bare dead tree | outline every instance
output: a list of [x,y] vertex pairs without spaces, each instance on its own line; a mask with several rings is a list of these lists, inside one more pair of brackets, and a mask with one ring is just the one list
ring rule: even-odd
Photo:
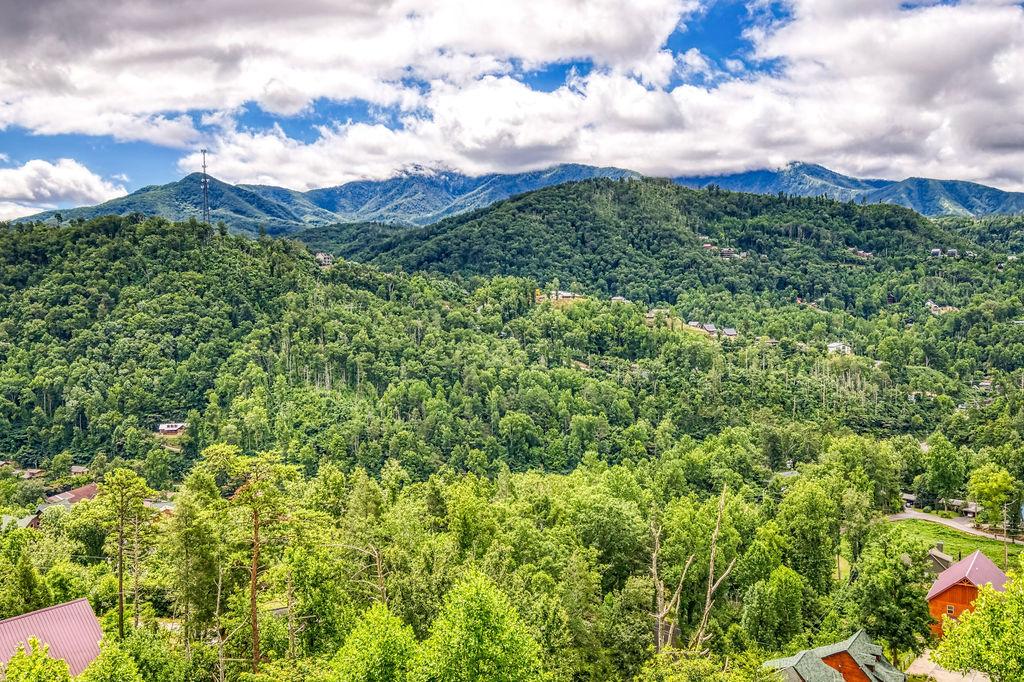
[[[349,578],[358,582],[376,593],[379,601],[386,605],[388,604],[387,581],[389,573],[385,567],[383,554],[380,548],[372,544],[365,547],[346,544],[342,544],[341,547],[358,553],[368,559],[368,563],[363,565]],[[372,572],[371,577],[365,576]]]
[[655,650],[658,654],[674,640],[676,624],[676,619],[670,619],[669,615],[678,609],[683,585],[689,569],[695,557],[690,555],[684,566],[674,593],[667,603],[665,602],[666,587],[659,568],[659,561],[661,550],[661,528],[653,513],[650,524],[652,538],[651,573],[655,588],[655,612],[651,615],[655,620]]
[[730,562],[723,573],[716,580],[715,573],[715,563],[717,556],[717,546],[726,500],[727,486],[724,486],[720,499],[715,528],[711,539],[709,565],[707,587],[704,607],[699,627],[694,634],[689,647],[694,651],[702,651],[710,636],[706,631],[716,592],[731,572],[736,562],[735,556]]

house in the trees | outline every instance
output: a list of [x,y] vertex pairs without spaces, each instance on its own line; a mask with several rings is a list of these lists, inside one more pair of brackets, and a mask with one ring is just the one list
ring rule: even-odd
[[630,303],[630,300],[620,295],[617,295],[610,298],[611,302],[616,303],[621,303],[626,304]]
[[929,562],[929,570],[933,573],[940,574],[951,566],[955,562],[952,556],[944,552],[944,544],[940,542],[928,550]]
[[21,517],[17,517],[12,515],[3,515],[0,519],[0,529],[11,526],[23,529],[28,528],[38,528],[40,517],[38,513],[34,513],[29,515]]
[[978,596],[981,586],[989,584],[998,591],[1003,591],[1008,577],[984,554],[979,550],[952,565],[937,576],[927,596],[930,612],[933,618],[932,631],[936,636],[941,637],[943,633],[943,617],[947,616],[956,619],[965,611],[971,610],[974,601]]
[[728,339],[733,339],[737,338],[738,334],[735,328],[727,327],[723,329],[723,335]]
[[166,423],[160,423],[157,428],[157,433],[162,436],[174,436],[183,434],[189,425],[185,422],[168,422]]
[[836,341],[828,344],[828,352],[832,354],[837,354],[848,355],[852,353],[852,347],[843,342]]
[[98,492],[98,486],[95,482],[90,484],[47,497],[46,500],[49,505],[58,505],[71,506],[79,502],[95,498]]
[[780,672],[785,682],[906,682],[907,676],[891,664],[885,657],[881,647],[873,643],[866,633],[862,630],[839,643],[802,651],[792,656],[768,661],[764,665]]
[[88,474],[89,470],[88,466],[76,465],[72,465],[70,468],[71,475],[75,476],[84,475]]
[[77,677],[100,653],[100,642],[102,635],[100,624],[87,599],[78,600],[32,612],[0,621],[0,664],[6,665],[15,654],[19,646],[27,648],[29,638],[35,638],[42,644],[48,645],[50,657],[66,661],[73,677]]
[[43,477],[45,474],[44,470],[37,468],[28,468],[24,469],[16,469],[11,473],[20,478],[26,480],[31,480]]
[[316,252],[314,257],[316,264],[322,268],[330,268],[333,264],[334,260],[334,256],[331,254],[323,252]]

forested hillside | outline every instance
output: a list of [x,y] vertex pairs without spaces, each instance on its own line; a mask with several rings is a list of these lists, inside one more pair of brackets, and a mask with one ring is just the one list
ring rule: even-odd
[[[484,207],[513,195],[567,182],[597,177],[636,177],[636,173],[616,168],[563,164],[542,170],[519,173],[468,176],[446,170],[414,168],[386,180],[358,180],[335,186],[302,191],[269,185],[231,184],[209,176],[208,198],[212,221],[224,223],[232,232],[254,236],[262,232],[277,235],[338,223],[375,221],[403,225],[425,225],[446,216]],[[25,222],[91,219],[109,215],[159,217],[171,220],[202,219],[203,202],[202,173],[191,173],[179,181],[143,187],[129,194],[98,205],[47,211],[19,220]]]
[[913,177],[900,180],[864,179],[843,175],[816,164],[791,163],[779,169],[769,169],[714,176],[676,177],[675,182],[688,187],[699,188],[714,186],[735,191],[802,196],[823,196],[843,201],[853,200],[859,203],[884,203],[904,206],[927,216],[963,216],[982,217],[1000,215],[1019,215],[1024,213],[1024,193],[1006,191],[972,182]]
[[[283,239],[234,237],[199,223],[112,217],[68,225],[21,224],[0,226],[0,460],[0,513],[0,576],[0,619],[85,596],[103,619],[108,650],[97,661],[133,680],[604,680],[748,682],[775,680],[760,664],[770,657],[840,640],[863,628],[892,654],[920,651],[928,642],[926,549],[883,519],[909,490],[928,503],[960,495],[1020,502],[1024,334],[1020,263],[1006,257],[1000,230],[931,222],[901,208],[687,190],[664,182],[599,180],[543,190],[414,232],[364,225],[351,253],[376,261],[318,268],[306,247]],[[19,524],[45,496],[100,481],[97,499],[44,509],[35,528]],[[188,422],[182,436],[155,435],[158,422]],[[689,320],[736,330],[730,337],[694,329]],[[546,292],[572,287],[588,297],[550,300]],[[120,615],[118,575],[123,571],[125,608]]]
[[[607,296],[616,294],[650,303],[678,301],[695,293],[768,294],[778,303],[823,297],[864,314],[879,312],[892,292],[901,300],[909,287],[930,274],[929,254],[933,248],[955,248],[965,254],[974,249],[972,262],[961,269],[961,261],[944,261],[941,266],[987,275],[986,269],[995,267],[986,253],[956,232],[895,206],[863,206],[816,198],[777,197],[711,190],[695,191],[657,180],[595,180],[558,186],[516,197],[479,212],[450,218],[420,230],[375,230],[345,225],[316,231],[318,246],[331,245],[324,237],[336,230],[338,253],[406,271],[429,270],[445,274],[518,275],[544,283],[557,279],[563,286],[578,285],[585,291]],[[959,283],[959,276],[928,283],[924,297],[956,295],[946,282]]]

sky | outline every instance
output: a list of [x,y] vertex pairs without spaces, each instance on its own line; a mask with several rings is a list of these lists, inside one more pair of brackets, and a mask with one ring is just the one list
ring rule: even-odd
[[802,160],[861,177],[964,179],[1024,192],[1024,4],[1011,1],[747,0],[175,0],[0,0],[0,220],[49,208],[100,203],[147,185],[170,182],[199,169],[201,147],[209,150],[210,174],[226,182],[274,184],[302,190],[355,180],[387,178],[410,169],[450,169],[469,174],[531,170],[566,162],[622,167],[656,176],[705,175],[775,167]]

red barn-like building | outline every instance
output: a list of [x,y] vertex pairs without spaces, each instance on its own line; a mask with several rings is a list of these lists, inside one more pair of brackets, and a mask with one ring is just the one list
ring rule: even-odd
[[842,642],[803,651],[789,657],[767,661],[764,666],[778,671],[785,682],[906,682],[907,676],[888,661],[883,654],[881,647],[873,643],[863,629]]
[[49,647],[49,657],[67,661],[72,677],[78,676],[100,653],[101,628],[88,600],[83,598],[72,602],[50,607],[5,620],[0,621],[0,666],[4,665],[13,657],[19,646],[27,648],[29,639],[34,637]]
[[1007,578],[1006,574],[995,565],[988,557],[979,550],[947,568],[937,577],[927,596],[930,612],[934,620],[931,631],[939,638],[943,635],[942,621],[945,614],[956,620],[964,611],[969,611],[978,595],[981,586],[991,584],[997,591],[1004,591]]

